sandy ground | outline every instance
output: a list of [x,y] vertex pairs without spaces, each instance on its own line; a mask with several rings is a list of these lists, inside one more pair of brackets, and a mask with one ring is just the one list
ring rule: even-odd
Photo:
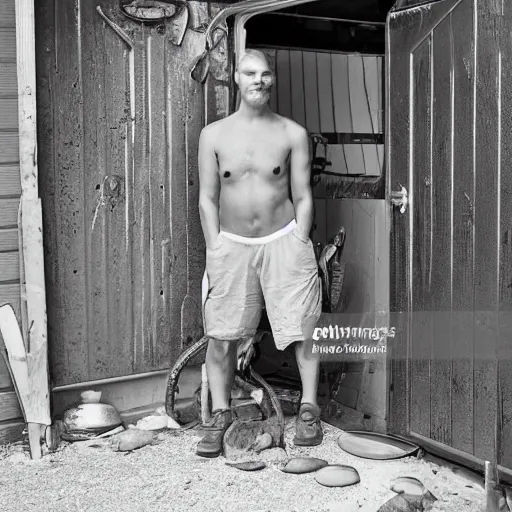
[[[288,420],[286,433],[287,453],[274,449],[268,450],[259,456],[269,464],[265,469],[255,472],[244,472],[226,465],[223,457],[211,460],[195,457],[194,449],[198,439],[193,431],[176,432],[166,431],[158,434],[159,443],[128,453],[114,452],[107,448],[86,448],[67,443],[58,451],[38,461],[31,461],[25,447],[18,445],[0,449],[0,501],[3,512],[88,511],[92,512],[153,511],[236,511],[244,512],[269,511],[273,512],[310,511],[376,512],[382,504],[395,494],[389,490],[391,480],[399,476],[412,476],[420,479],[438,500],[432,511],[482,512],[486,509],[483,489],[476,484],[444,467],[423,458],[412,457],[391,461],[375,461],[358,458],[343,452],[335,442],[341,431],[324,423],[325,438],[322,446],[311,448],[297,448],[292,445],[293,422]],[[280,472],[282,461],[291,456],[310,456],[323,458],[329,462],[350,465],[357,469],[361,478],[361,483],[345,488],[329,488],[318,485],[313,474],[293,475]]]

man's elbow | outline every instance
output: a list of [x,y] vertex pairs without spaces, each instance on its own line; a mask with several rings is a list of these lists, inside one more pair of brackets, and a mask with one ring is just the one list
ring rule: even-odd
[[205,196],[206,197],[200,197],[199,202],[199,209],[201,213],[211,213],[214,209],[218,208],[218,203],[213,198]]

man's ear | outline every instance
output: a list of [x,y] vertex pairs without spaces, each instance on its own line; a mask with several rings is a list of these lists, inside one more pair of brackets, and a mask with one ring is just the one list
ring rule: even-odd
[[239,85],[239,72],[237,71],[235,71],[234,78],[236,85]]

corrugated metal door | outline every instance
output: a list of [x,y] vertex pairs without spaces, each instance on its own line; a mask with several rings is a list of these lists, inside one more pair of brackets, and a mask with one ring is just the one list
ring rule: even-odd
[[497,461],[512,470],[512,236],[512,190],[510,113],[512,109],[512,4],[498,0],[446,0],[392,14],[389,21],[388,130],[390,193],[398,192],[403,185],[408,193],[408,205],[404,213],[396,206],[392,214],[391,267],[391,302],[398,333],[393,348],[390,405],[393,430],[410,436],[477,465],[483,460]]
[[145,25],[122,16],[117,0],[84,1],[44,0],[37,3],[38,79],[40,169],[44,219],[49,341],[52,378],[55,386],[168,368],[184,346],[201,337],[200,283],[204,266],[203,241],[198,210],[197,144],[207,111],[210,122],[228,112],[227,82],[209,78],[207,103],[203,86],[190,79],[190,64],[204,49],[204,34],[195,29],[220,7],[202,2],[188,2],[190,17],[181,47],[173,44],[171,35],[178,25]]

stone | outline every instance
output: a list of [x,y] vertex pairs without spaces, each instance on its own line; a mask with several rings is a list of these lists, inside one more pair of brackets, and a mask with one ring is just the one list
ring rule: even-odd
[[301,474],[313,472],[325,467],[328,466],[328,462],[322,459],[305,457],[303,458],[294,458],[288,461],[288,463],[282,468],[282,472],[296,474]]
[[226,463],[226,465],[230,466],[237,469],[245,471],[255,471],[263,469],[267,466],[266,465],[265,463],[261,461],[245,461],[247,462],[231,463]]
[[315,480],[321,485],[329,487],[342,487],[352,485],[360,482],[360,476],[356,469],[350,466],[340,465],[329,465],[318,470],[315,476]]
[[398,493],[403,493],[408,495],[421,496],[425,493],[425,488],[421,481],[413,477],[399,477],[392,481],[391,486],[391,490]]

